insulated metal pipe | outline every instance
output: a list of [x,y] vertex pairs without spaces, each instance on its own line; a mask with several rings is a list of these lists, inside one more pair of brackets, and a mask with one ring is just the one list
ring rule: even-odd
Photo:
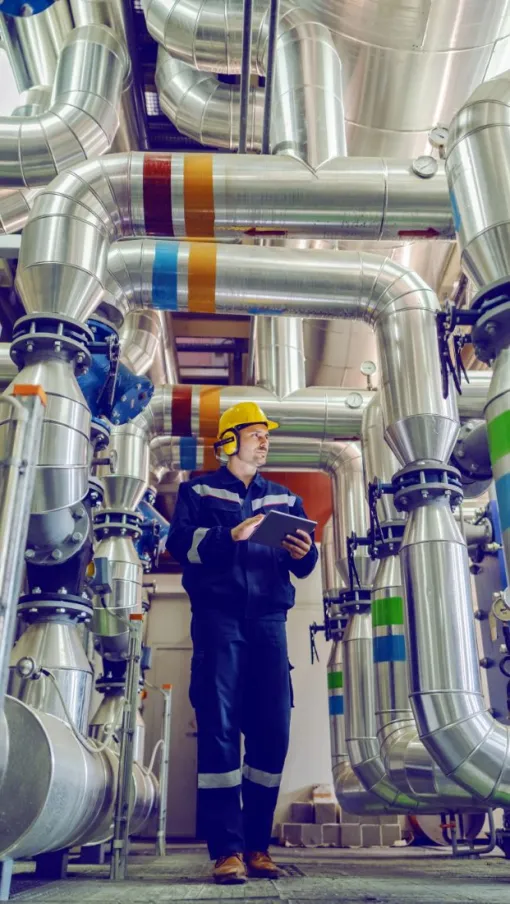
[[0,185],[8,188],[46,186],[58,172],[89,157],[104,153],[110,148],[118,126],[118,106],[128,62],[123,46],[109,29],[97,25],[74,29],[69,33],[60,52],[53,87],[51,107],[47,112],[35,117],[0,117],[0,135],[3,151],[0,167]]
[[252,41],[252,20],[253,0],[243,0],[243,22],[242,45],[242,54],[240,76],[240,112],[239,145],[238,151],[242,154],[246,153],[247,140],[248,110],[250,88]]
[[9,429],[3,440],[2,457],[5,465],[0,470],[0,533],[4,540],[0,557],[0,790],[7,768],[9,749],[9,735],[5,719],[4,704],[7,684],[10,653],[14,638],[16,619],[16,607],[21,587],[24,560],[23,556],[28,528],[31,500],[34,488],[35,472],[42,432],[44,403],[42,395],[23,395],[19,393],[16,397],[8,400],[10,411]]
[[68,0],[57,0],[37,15],[22,16],[8,16],[0,15],[0,34],[20,92],[36,86],[53,84],[59,55],[65,42],[73,27]]

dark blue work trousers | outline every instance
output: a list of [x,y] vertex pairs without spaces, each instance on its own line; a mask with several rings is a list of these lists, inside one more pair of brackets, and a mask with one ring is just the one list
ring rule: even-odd
[[[196,712],[198,735],[198,776],[199,812],[212,859],[235,852],[268,850],[281,777],[288,748],[292,697],[285,624],[283,620],[233,618],[216,613],[192,617],[193,653],[190,698]],[[245,737],[245,755],[241,771],[240,733]]]

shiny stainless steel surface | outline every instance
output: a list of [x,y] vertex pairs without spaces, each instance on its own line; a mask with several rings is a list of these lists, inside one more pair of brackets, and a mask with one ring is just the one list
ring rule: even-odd
[[156,387],[169,383],[176,384],[180,383],[179,374],[179,366],[172,322],[172,315],[168,312],[162,311],[158,311],[160,326],[160,342],[152,365],[147,374]]
[[381,758],[378,739],[376,735],[374,673],[373,665],[371,615],[369,606],[364,612],[351,613],[342,641],[344,665],[345,703],[345,727],[346,745],[351,765],[355,774],[367,790],[375,794],[389,805],[408,811],[418,808],[419,804],[415,798],[400,791],[388,778]]
[[[380,394],[375,393],[372,400],[364,410],[362,424],[362,447],[365,487],[368,495],[368,485],[376,478],[383,482],[389,482],[395,473],[400,470],[400,465],[397,459],[384,439],[384,425]],[[377,501],[377,511],[380,523],[392,522],[405,520],[405,513],[398,512],[393,503],[393,495],[385,494]]]
[[342,588],[342,582],[336,567],[336,560],[334,544],[333,523],[333,514],[328,520],[323,529],[320,547],[321,578],[324,597],[330,599],[337,599],[338,595]]
[[143,430],[132,421],[124,425],[112,427],[107,455],[111,463],[97,467],[97,477],[101,480],[104,490],[104,508],[120,509],[135,511],[148,484],[149,466],[149,448],[146,436]]
[[3,391],[19,371],[10,356],[10,343],[0,343],[0,384]]
[[[214,73],[204,73],[171,55],[160,45],[158,52],[155,80],[161,109],[181,133],[203,144],[234,150],[239,146],[239,110],[240,90],[238,85],[228,85],[220,81]],[[247,137],[247,149],[260,150],[261,144],[264,90],[250,84],[250,98],[248,110]]]
[[142,613],[142,592],[143,570],[131,538],[120,536],[104,536],[95,547],[95,557],[106,557],[110,562],[112,573],[112,591],[101,598],[95,596],[94,601],[93,630],[99,642],[100,654],[106,659],[117,661],[125,659],[128,648],[129,630],[127,620],[132,613]]
[[500,279],[507,279],[510,271],[510,258],[508,254],[510,183],[504,176],[506,168],[505,164],[510,148],[510,96],[509,75],[508,71],[491,80],[479,85],[454,118],[450,128],[447,150],[447,173],[456,219],[456,228],[462,253],[462,266],[477,288],[481,289]]
[[[21,586],[24,561],[23,556],[28,528],[30,508],[35,479],[35,465],[37,461],[42,432],[43,408],[39,397],[28,397],[10,406],[10,421],[2,439],[2,458],[3,466],[0,470],[0,533],[4,540],[0,562],[0,728],[5,729],[5,720],[3,716],[4,702],[8,677],[9,657],[14,638],[16,622],[16,608]],[[3,739],[0,743],[0,788],[6,773],[9,739],[7,731],[3,731]]]
[[[356,442],[329,444],[337,447],[335,458],[332,454],[327,466],[332,478],[333,510],[333,526],[334,542],[337,556],[336,564],[343,583],[349,587],[349,572],[347,552],[347,540],[353,531],[360,537],[366,536],[368,528],[368,509],[366,504],[363,471],[363,464],[360,444]],[[367,547],[357,547],[353,557],[361,586],[368,589],[371,585],[378,564],[371,558]]]
[[[470,811],[479,809],[479,801],[444,774],[420,740],[410,703],[407,676],[408,653],[406,648],[405,659],[392,659],[390,655],[380,660],[374,656],[377,734],[383,763],[391,780],[399,789],[416,797],[420,803],[420,812],[438,812],[446,809],[456,811]],[[400,564],[398,556],[388,556],[380,561],[374,584],[372,597],[373,617],[373,638],[389,637],[404,637],[404,620],[401,616],[403,609],[403,591]],[[389,641],[393,646],[399,641]]]
[[[41,444],[36,474],[32,506],[32,513],[38,514],[64,508],[80,501],[86,494],[88,485],[89,455],[90,413],[74,374],[72,363],[62,359],[52,358],[47,360],[27,365],[15,378],[5,392],[11,395],[16,384],[31,384],[43,386],[47,396]],[[0,444],[4,442],[8,430],[9,408],[0,398]]]
[[35,117],[0,117],[0,135],[2,146],[0,158],[0,184],[5,188],[24,187],[31,188],[48,184],[61,170],[104,152],[110,148],[118,126],[118,107],[128,60],[123,46],[109,30],[99,26],[87,26],[73,30],[67,37],[60,52],[53,87],[51,108],[47,112]]
[[251,338],[253,344],[254,384],[272,393],[281,399],[306,387],[302,329],[302,321],[297,318],[255,317]]
[[15,233],[21,230],[27,222],[33,201],[36,195],[36,190],[32,189],[0,189],[0,235]]
[[18,88],[21,91],[40,85],[53,85],[59,55],[65,41],[73,27],[68,0],[58,0],[37,15],[23,16],[0,16],[0,34],[11,64]]
[[[123,688],[107,688],[96,711],[89,720],[89,735],[100,743],[104,743],[110,734],[119,728],[122,720],[122,709],[124,701],[124,692]],[[111,742],[112,749],[116,749],[117,745],[113,738]]]
[[[0,855],[18,858],[27,857],[46,851],[59,849],[80,843],[85,831],[92,831],[111,808],[114,783],[115,758],[108,750],[93,754],[84,748],[74,736],[66,722],[56,717],[33,709],[13,697],[6,697],[6,713],[10,739],[9,761],[6,776],[7,787],[17,790],[15,794],[3,795],[0,813]],[[27,769],[27,751],[37,751],[37,769]]]
[[510,801],[510,769],[507,753],[509,729],[495,720],[488,711],[482,694],[471,597],[469,566],[466,546],[446,499],[418,508],[410,513],[400,555],[406,603],[406,638],[409,654],[409,681],[412,705],[421,739],[430,754],[448,776],[488,805],[507,806]]
[[49,669],[54,675],[75,726],[84,736],[87,731],[92,685],[92,670],[81,641],[76,623],[64,618],[45,618],[42,614],[37,621],[27,627],[13,648],[11,658],[9,693],[32,707],[67,721],[61,701],[52,681],[44,676],[36,680],[22,678],[16,668],[17,662],[26,657],[33,659],[37,670],[41,668]]
[[[25,91],[20,99],[20,105],[15,108],[12,112],[11,116],[36,116],[42,114],[48,109],[51,103],[51,95],[52,91],[51,86],[38,84]],[[61,0],[56,0],[57,5]]]
[[[127,9],[121,0],[70,0],[75,26],[81,26],[94,24],[109,27],[126,47],[129,65],[131,66],[130,58],[134,50],[133,38]],[[112,145],[112,152],[122,152],[139,149],[147,146],[143,115],[135,81],[135,72],[129,72],[125,79],[125,85],[119,106],[119,127]]]
[[162,330],[160,312],[156,310],[149,311],[133,311],[129,312],[120,331],[119,336],[121,344],[121,361],[137,375],[145,375],[152,366],[160,347]]

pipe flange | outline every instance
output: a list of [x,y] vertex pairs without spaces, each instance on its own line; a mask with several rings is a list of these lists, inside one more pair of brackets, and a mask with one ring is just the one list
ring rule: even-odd
[[34,354],[42,352],[74,361],[76,374],[82,374],[90,367],[91,356],[87,346],[92,339],[92,333],[85,325],[69,317],[56,314],[29,314],[19,319],[13,327],[13,338],[10,349],[10,355],[14,363],[21,369],[30,361]]
[[82,597],[70,594],[56,593],[45,595],[33,591],[20,597],[17,609],[18,613],[25,622],[31,623],[41,618],[64,616],[71,620],[86,624],[91,621],[93,610],[92,602],[87,595]]
[[371,606],[371,590],[368,588],[360,588],[355,590],[345,590],[340,594],[339,603],[342,618],[353,613],[365,612],[369,610]]
[[106,419],[101,416],[93,416],[91,420],[91,442],[95,454],[104,450],[108,447],[110,439],[111,427]]
[[477,358],[487,364],[491,364],[501,350],[510,344],[510,282],[507,277],[481,290],[475,297],[470,308],[479,311],[479,316],[471,334],[475,352]]
[[28,546],[25,552],[25,559],[27,563],[36,565],[53,566],[63,564],[73,556],[82,548],[86,541],[89,533],[90,523],[89,515],[86,507],[81,501],[69,507],[74,523],[72,532],[60,544],[42,547]]
[[102,505],[104,497],[104,486],[102,482],[98,477],[90,475],[88,482],[88,491],[85,500],[92,509]]
[[452,508],[462,503],[463,495],[462,485],[459,472],[452,466],[430,461],[422,461],[410,464],[396,474],[393,479],[394,493],[394,505],[398,511],[410,511],[418,507],[430,504],[435,500],[445,496],[449,501]]
[[402,541],[405,529],[405,523],[401,521],[387,522],[381,526],[381,535],[374,539],[371,545],[371,553],[374,559],[381,559],[389,556],[398,554]]
[[[484,440],[485,450],[479,441],[473,450],[469,442],[474,436],[477,440],[478,431],[483,430],[486,438],[486,427],[484,422],[469,421],[462,425],[450,460],[452,465],[460,472],[464,488],[470,490],[469,494],[470,498],[475,498],[483,493],[492,479],[492,469],[489,456],[488,441]],[[473,484],[476,488],[481,487],[478,492],[474,491]],[[483,451],[483,459],[479,458]]]
[[109,509],[97,513],[94,518],[93,529],[98,540],[109,535],[122,536],[128,536],[138,540],[142,532],[143,516],[130,510],[122,509],[115,510]]

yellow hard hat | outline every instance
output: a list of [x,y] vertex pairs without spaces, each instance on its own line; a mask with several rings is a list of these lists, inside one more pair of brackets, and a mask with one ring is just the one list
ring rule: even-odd
[[273,421],[269,420],[258,404],[254,402],[247,401],[236,404],[225,411],[220,418],[218,430],[218,439],[222,439],[227,431],[247,425],[260,423],[265,425],[269,431],[278,428],[279,424]]

